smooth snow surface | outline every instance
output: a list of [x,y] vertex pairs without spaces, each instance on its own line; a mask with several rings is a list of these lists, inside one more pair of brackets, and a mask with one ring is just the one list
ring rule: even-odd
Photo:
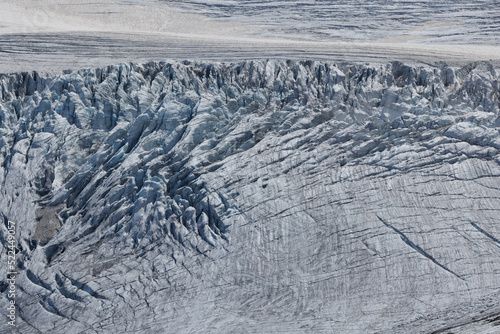
[[262,1],[204,0],[190,0],[170,1],[166,0],[161,2],[182,9],[187,12],[202,13],[215,20],[261,26],[266,30],[266,34],[273,37],[279,36],[288,38],[292,37],[321,40],[334,40],[351,42],[394,41],[400,42],[411,41],[445,44],[462,44],[466,43],[500,45],[500,27],[498,20],[500,2],[488,0],[476,1],[460,1],[426,0],[421,1],[353,0],[266,0]]
[[498,21],[500,14],[500,1],[357,1],[353,0],[333,1],[320,0],[302,1],[211,1],[207,0],[163,1],[100,1],[38,0],[12,1],[0,0],[0,74],[34,70],[48,72],[116,64],[123,61],[177,60],[234,61],[254,59],[309,59],[366,63],[398,61],[432,63],[445,60],[450,65],[462,65],[476,61],[488,61],[500,65],[500,27]]
[[[185,63],[125,64],[46,78],[35,73],[4,76],[0,78],[0,211],[1,215],[0,240],[6,240],[6,221],[17,222],[20,242],[18,288],[19,321],[15,332],[6,326],[5,313],[1,312],[0,331],[12,333],[479,333],[499,333],[500,266],[500,204],[499,76],[496,68],[484,62],[461,67],[435,66],[410,66],[395,62],[378,66],[338,65],[329,62],[249,61],[235,64]],[[0,307],[6,310],[6,293],[1,294]],[[8,261],[2,250],[0,262]]]

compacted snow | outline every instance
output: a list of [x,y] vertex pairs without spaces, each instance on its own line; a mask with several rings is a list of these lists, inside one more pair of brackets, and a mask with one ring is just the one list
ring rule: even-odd
[[470,62],[485,61],[500,64],[499,26],[498,22],[500,3],[496,1],[356,1],[352,0],[334,1],[208,1],[193,0],[181,1],[88,1],[75,3],[69,0],[10,1],[0,0],[0,74],[33,70],[47,72],[102,66],[132,61],[138,62],[171,59],[177,60],[232,61],[255,59],[309,59],[366,63],[398,61],[432,63],[445,61],[452,65],[465,65]]
[[476,1],[445,1],[441,0],[401,1],[374,0],[370,1],[350,0],[333,1],[329,0],[275,0],[253,1],[211,0],[189,0],[171,1],[165,0],[161,2],[190,13],[201,13],[219,22],[231,22],[263,27],[260,33],[274,38],[278,36],[310,39],[366,42],[377,41],[413,41],[422,43],[457,44],[468,43],[498,45],[500,41],[500,27],[498,20],[500,2],[488,0]]
[[[499,2],[495,1],[204,1],[13,1],[0,0],[0,135],[0,310],[0,333],[395,333],[492,334],[500,332],[500,186]],[[8,324],[8,295],[15,284],[16,328]],[[16,266],[7,266],[13,225],[18,249]],[[14,285],[6,279],[13,268],[18,272]]]

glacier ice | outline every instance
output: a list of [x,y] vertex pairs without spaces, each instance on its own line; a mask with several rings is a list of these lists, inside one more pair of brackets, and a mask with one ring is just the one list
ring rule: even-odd
[[[494,333],[499,328],[500,252],[498,216],[500,208],[499,74],[491,64],[479,62],[462,67],[410,65],[397,62],[367,65],[310,61],[269,60],[232,63],[151,62],[142,64],[128,63],[47,77],[34,72],[0,76],[0,196],[0,240],[6,239],[8,220],[18,223],[18,289],[19,321],[14,333],[235,333],[383,333]],[[0,329],[8,329],[3,313]],[[1,308],[9,302],[2,293]],[[5,247],[0,261],[7,262]],[[6,269],[1,266],[0,277],[5,277]]]

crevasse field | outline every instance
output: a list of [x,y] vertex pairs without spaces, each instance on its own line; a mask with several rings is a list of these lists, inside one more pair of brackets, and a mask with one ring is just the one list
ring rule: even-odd
[[[139,1],[81,2],[39,0],[0,3],[0,333],[339,333],[498,334],[500,330],[500,92],[499,1],[196,1]],[[8,263],[13,239],[18,247],[14,266]],[[14,301],[15,313],[7,309]],[[15,281],[7,280],[15,270]]]

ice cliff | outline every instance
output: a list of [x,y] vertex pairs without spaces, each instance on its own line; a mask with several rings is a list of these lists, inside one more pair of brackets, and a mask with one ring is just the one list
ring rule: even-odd
[[[475,63],[462,68],[407,64],[359,65],[304,61],[254,61],[235,64],[173,63],[124,64],[48,77],[35,73],[4,75],[0,78],[0,235],[2,243],[0,278],[5,278],[7,222],[17,223],[19,323],[13,333],[495,333],[500,332],[500,193],[499,76],[491,64]],[[2,317],[1,332],[13,330]],[[2,292],[0,307],[6,309],[7,297]],[[1,281],[0,291],[5,292],[8,283]]]

